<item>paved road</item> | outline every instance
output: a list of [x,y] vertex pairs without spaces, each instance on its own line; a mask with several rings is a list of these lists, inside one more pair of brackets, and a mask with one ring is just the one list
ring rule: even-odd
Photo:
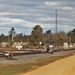
[[15,59],[13,60],[6,60],[5,56],[4,58],[0,58],[0,64],[20,64],[25,63],[32,62],[38,59],[46,57],[55,56],[60,56],[67,55],[71,53],[75,53],[75,50],[72,50],[68,51],[63,51],[55,52],[52,54],[47,53],[37,54],[25,55],[16,56],[12,57]]
[[73,56],[72,56],[62,59],[58,60],[55,62],[54,62],[42,67],[30,72],[23,74],[20,75],[75,75],[75,55]]

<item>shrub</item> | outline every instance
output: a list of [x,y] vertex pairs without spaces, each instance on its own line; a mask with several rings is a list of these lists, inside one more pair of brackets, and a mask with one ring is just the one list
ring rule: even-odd
[[2,47],[1,43],[0,46],[1,47]]
[[9,48],[11,46],[8,44],[5,46]]

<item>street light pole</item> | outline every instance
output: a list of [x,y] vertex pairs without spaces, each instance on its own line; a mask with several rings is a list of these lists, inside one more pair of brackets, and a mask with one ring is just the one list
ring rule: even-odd
[[70,36],[70,46],[71,44],[71,34]]
[[12,35],[12,43],[14,41],[13,36],[13,32]]

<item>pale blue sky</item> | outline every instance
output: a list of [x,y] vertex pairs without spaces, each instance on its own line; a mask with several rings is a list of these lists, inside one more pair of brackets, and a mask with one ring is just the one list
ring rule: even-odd
[[21,33],[30,34],[30,33],[32,29],[35,25],[42,25],[40,26],[44,29],[44,33],[46,30],[50,30],[48,29],[52,30],[53,33],[55,30],[55,10],[57,10],[57,14],[58,28],[59,31],[63,31],[67,32],[75,28],[75,21],[74,23],[75,17],[75,1],[73,0],[0,0],[0,35],[1,33],[8,34],[9,29],[12,27],[14,27],[16,31],[16,33]]

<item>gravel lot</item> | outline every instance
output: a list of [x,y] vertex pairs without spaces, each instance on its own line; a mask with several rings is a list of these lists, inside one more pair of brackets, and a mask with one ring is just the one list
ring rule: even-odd
[[12,57],[15,59],[11,60],[4,58],[6,57],[0,58],[0,64],[3,64],[6,65],[4,64],[9,65],[7,64],[11,65],[12,64],[13,65],[26,63],[35,61],[35,60],[46,57],[55,56],[60,56],[67,55],[73,53],[75,53],[75,50],[71,50],[67,51],[63,51],[55,52],[52,54],[47,53],[37,54],[24,55],[16,56]]

